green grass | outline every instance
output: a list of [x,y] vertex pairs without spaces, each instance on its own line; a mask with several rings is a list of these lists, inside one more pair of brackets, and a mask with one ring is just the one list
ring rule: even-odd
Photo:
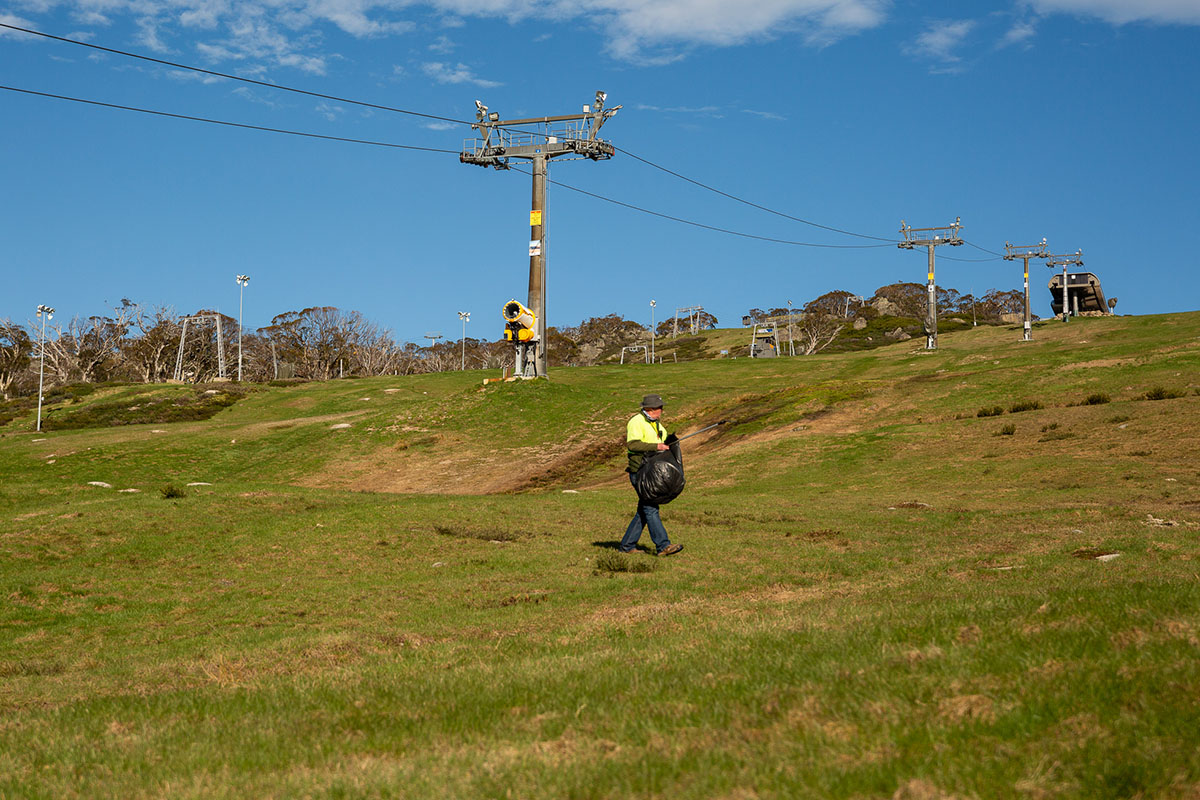
[[[1196,394],[1145,401],[1156,386],[1194,389],[1185,376],[1200,374],[1200,313],[1038,324],[1031,344],[1003,326],[943,333],[933,354],[911,341],[867,351],[763,361],[745,359],[555,370],[551,381],[482,387],[479,371],[264,387],[207,419],[34,432],[25,410],[0,432],[0,797],[543,797],[548,798],[1193,797],[1200,787],[1200,582],[1200,443]],[[624,422],[648,390],[666,397],[668,427],[684,432],[727,417],[729,425],[683,443],[689,488],[662,512],[669,532],[686,550],[666,560],[612,549],[634,509],[619,440]],[[1008,435],[974,411],[1037,398]],[[70,406],[123,403],[147,387],[106,387]],[[1101,392],[1111,403],[1078,404]]]

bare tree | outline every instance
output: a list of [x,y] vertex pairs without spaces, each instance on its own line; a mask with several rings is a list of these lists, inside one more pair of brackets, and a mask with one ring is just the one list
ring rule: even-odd
[[10,399],[10,390],[16,380],[30,366],[33,349],[33,341],[23,326],[13,323],[9,318],[2,318],[0,322],[0,392],[5,400]]
[[132,304],[133,311],[131,326],[141,335],[122,341],[121,351],[126,369],[138,377],[144,383],[165,382],[172,374],[177,353],[181,328],[178,317],[172,309],[164,307],[156,307],[148,311],[140,306]]
[[73,381],[93,382],[107,378],[109,370],[118,364],[120,345],[128,330],[133,311],[131,306],[126,305],[116,309],[113,317],[92,316],[86,319],[76,316],[64,328],[58,325],[51,326],[54,338],[47,337],[45,344],[47,365],[61,384]]
[[828,347],[842,331],[845,323],[840,309],[831,312],[829,307],[832,303],[827,294],[805,305],[799,321],[793,329],[798,333],[799,343],[804,355],[813,354]]

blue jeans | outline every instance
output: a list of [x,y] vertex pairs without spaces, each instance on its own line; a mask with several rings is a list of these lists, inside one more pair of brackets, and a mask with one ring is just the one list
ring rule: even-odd
[[[639,498],[638,508],[629,525],[620,543],[619,548],[622,552],[630,552],[634,550],[644,529],[649,528],[650,536],[656,548],[660,552],[670,545],[669,538],[661,520],[659,506],[642,503]],[[634,485],[635,477],[634,473],[629,473],[631,485]]]

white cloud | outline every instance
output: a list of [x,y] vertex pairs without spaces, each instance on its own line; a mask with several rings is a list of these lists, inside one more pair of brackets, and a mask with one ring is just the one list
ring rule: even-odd
[[428,50],[435,53],[442,54],[448,54],[454,50],[456,46],[454,42],[449,37],[444,35],[439,35],[432,43],[428,45]]
[[[639,60],[647,49],[653,51],[660,47],[705,45],[730,46],[787,33],[801,33],[809,43],[824,45],[883,23],[890,0],[759,0],[747,3],[733,3],[726,0],[584,0],[582,7],[606,17],[605,28],[613,32],[608,38],[609,51],[618,57]],[[561,8],[570,9],[572,0],[558,0]],[[672,61],[679,55],[668,49]]]
[[[121,17],[131,18],[138,27],[140,44],[156,52],[168,52],[178,28],[214,33],[203,41],[204,51],[213,60],[256,61],[271,66],[289,66],[319,74],[334,54],[326,52],[321,28],[331,25],[356,38],[393,36],[417,30],[409,15],[431,12],[443,28],[461,27],[470,18],[498,18],[513,21],[535,18],[553,23],[584,21],[598,25],[611,55],[646,64],[665,64],[682,59],[695,46],[729,46],[786,35],[798,35],[810,44],[821,45],[881,25],[893,0],[754,0],[740,4],[724,0],[19,0],[22,6],[38,10],[69,9],[82,24],[102,25]],[[449,53],[453,43],[443,35],[429,45],[434,53]],[[473,82],[475,78],[452,78],[459,72],[450,70],[448,79]]]
[[1032,38],[1036,33],[1036,27],[1034,23],[1030,21],[1017,21],[1013,25],[1005,34],[997,45],[998,49],[1016,45],[1023,45],[1028,46],[1028,40]]
[[928,59],[945,64],[957,64],[961,59],[955,52],[975,26],[975,22],[970,20],[951,21],[937,20],[930,23],[930,28],[917,36],[915,42],[903,48],[907,54]]
[[753,115],[767,120],[778,121],[785,121],[786,117],[774,112],[754,110],[750,109],[742,109],[742,113]]
[[322,101],[315,106],[315,111],[329,121],[335,121],[339,116],[345,112],[344,107],[332,104],[326,101]]
[[436,121],[426,123],[421,127],[435,131],[443,131],[459,129],[465,127],[458,124],[447,122]]
[[441,62],[428,62],[423,64],[422,68],[426,75],[439,83],[458,84],[470,84],[486,88],[492,88],[502,85],[501,83],[476,77],[465,64],[459,63],[453,65]]
[[[0,22],[10,25],[36,30],[37,26],[30,21],[12,14],[4,13],[0,13]],[[34,40],[34,36],[6,28],[0,28],[0,38],[6,37],[29,41]]]
[[1096,17],[1117,25],[1135,22],[1145,22],[1161,24],[1177,24],[1200,25],[1200,4],[1195,0],[1028,0],[1030,6],[1040,13],[1047,14],[1056,12]]

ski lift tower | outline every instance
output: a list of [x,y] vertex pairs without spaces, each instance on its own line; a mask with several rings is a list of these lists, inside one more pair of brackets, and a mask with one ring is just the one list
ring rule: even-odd
[[1062,322],[1069,322],[1070,311],[1068,303],[1069,296],[1068,283],[1068,266],[1082,267],[1084,265],[1081,248],[1072,254],[1047,255],[1046,266],[1052,269],[1059,266],[1063,267],[1062,282]]
[[472,126],[481,136],[465,140],[460,157],[460,163],[510,170],[510,159],[529,160],[532,165],[532,200],[530,218],[528,305],[536,319],[535,356],[528,360],[525,377],[543,377],[547,375],[546,326],[546,192],[548,165],[551,159],[577,160],[586,158],[595,161],[611,159],[617,151],[612,143],[596,137],[603,124],[623,106],[605,109],[606,93],[598,90],[593,105],[584,104],[581,113],[501,121],[500,116],[476,99],[477,121]]
[[956,222],[948,226],[925,228],[913,228],[902,221],[900,231],[904,239],[896,245],[900,248],[911,250],[920,246],[928,247],[927,306],[925,323],[926,343],[926,350],[937,350],[937,318],[934,250],[936,246],[943,245],[958,246],[964,244],[958,232],[962,229],[961,218],[956,217]]
[[1044,236],[1039,244],[1027,246],[1014,246],[1006,241],[1005,246],[1006,253],[1003,259],[1012,261],[1020,257],[1024,263],[1024,302],[1023,341],[1032,341],[1031,326],[1031,313],[1029,291],[1029,259],[1034,258],[1048,258],[1047,241]]

